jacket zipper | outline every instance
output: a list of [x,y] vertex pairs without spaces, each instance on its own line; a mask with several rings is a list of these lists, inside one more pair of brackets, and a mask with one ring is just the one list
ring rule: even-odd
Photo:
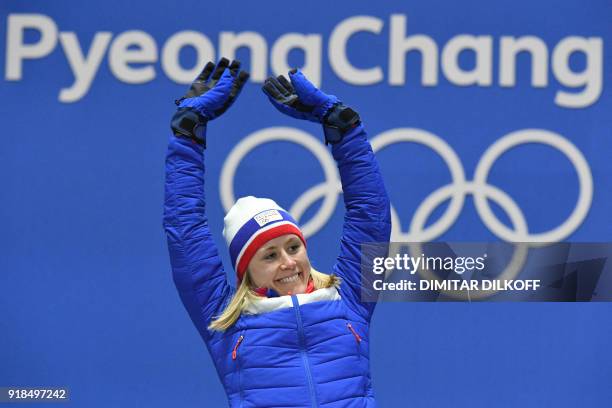
[[237,340],[234,347],[232,351],[232,359],[235,363],[237,367],[238,382],[240,401],[240,407],[244,406],[243,405],[244,395],[242,385],[242,379],[240,363],[237,359],[238,355],[237,354],[238,348],[244,339],[244,334],[241,334]]
[[319,406],[317,399],[309,361],[306,351],[305,337],[304,332],[303,324],[301,316],[299,307],[299,303],[296,295],[292,295],[291,297],[296,317],[297,324],[298,328],[298,335],[300,346],[300,351],[308,383],[310,396],[311,400],[311,406],[315,408]]
[[[346,322],[346,327],[353,333],[353,337],[355,337],[355,351],[357,354],[357,360],[361,366],[362,363],[363,365],[363,360],[362,362],[363,357],[361,354],[361,337],[353,327],[353,326],[350,322]],[[367,393],[367,382],[364,382],[363,386],[366,393]],[[364,378],[368,378],[368,374],[367,369],[363,374]]]
[[347,326],[350,331],[351,331],[355,338],[358,343],[359,343],[363,340],[361,338],[356,332],[352,326],[351,323],[347,323]]
[[244,338],[244,335],[240,335],[233,349],[232,354],[232,360],[236,360],[237,356],[237,350]]

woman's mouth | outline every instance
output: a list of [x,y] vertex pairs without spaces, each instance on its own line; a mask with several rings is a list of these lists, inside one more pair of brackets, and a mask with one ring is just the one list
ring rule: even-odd
[[292,275],[281,279],[275,280],[275,282],[282,284],[292,283],[297,282],[302,278],[302,272],[299,272]]

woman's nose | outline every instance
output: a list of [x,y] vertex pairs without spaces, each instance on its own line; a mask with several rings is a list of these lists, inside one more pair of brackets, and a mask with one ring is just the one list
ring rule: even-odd
[[282,257],[281,260],[281,269],[291,269],[295,268],[296,264],[296,261],[287,253],[283,251]]

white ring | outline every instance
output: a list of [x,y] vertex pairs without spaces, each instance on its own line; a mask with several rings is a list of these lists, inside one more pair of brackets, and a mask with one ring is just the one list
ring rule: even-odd
[[573,233],[579,226],[587,215],[592,202],[593,188],[593,178],[588,163],[580,151],[568,140],[553,132],[540,129],[526,129],[513,132],[499,139],[485,151],[475,171],[474,182],[476,186],[483,187],[487,185],[487,176],[494,162],[506,151],[518,145],[528,143],[539,143],[548,145],[557,149],[564,154],[574,166],[577,172],[579,181],[579,196],[575,207],[569,218],[556,228],[542,233],[532,234],[513,231],[500,222],[491,209],[481,188],[475,189],[473,193],[476,208],[485,225],[499,238],[509,242],[551,243],[561,241]]
[[[521,233],[527,234],[527,224],[524,215],[514,200],[504,192],[496,187],[490,185],[486,185],[481,190],[482,194],[496,202],[507,214],[515,229]],[[415,215],[414,219],[425,222],[433,210],[455,193],[457,189],[456,185],[449,184],[440,188],[430,195],[421,205],[417,211],[417,214],[424,213],[419,216]],[[518,275],[525,262],[528,252],[528,244],[521,242],[516,243],[514,253],[508,265],[500,275],[495,279],[504,280],[512,279]],[[449,290],[442,290],[442,292],[451,297],[461,299],[479,299],[491,296],[498,291],[495,290],[484,290],[471,293],[469,292]],[[462,193],[467,194],[475,194],[475,190],[480,187],[472,182],[465,182]],[[417,256],[423,251],[420,242],[415,245],[409,245],[412,256]],[[419,274],[427,279],[439,279],[431,271],[424,269],[419,269]],[[423,225],[416,224],[415,227],[421,230]]]
[[334,212],[338,198],[339,177],[335,162],[323,144],[317,139],[308,133],[298,129],[286,127],[271,127],[262,129],[247,136],[234,147],[228,156],[221,171],[220,184],[220,193],[222,204],[226,213],[235,204],[235,199],[233,182],[237,168],[241,161],[251,150],[259,145],[275,141],[288,141],[293,142],[309,150],[319,162],[325,175],[325,182],[308,190],[300,196],[289,211],[299,223],[300,218],[309,206],[321,197],[325,197],[321,207],[315,216],[305,224],[299,227],[306,238],[312,236],[322,228]]
[[443,215],[434,223],[426,229],[414,229],[415,219],[411,223],[410,230],[406,234],[402,232],[399,218],[395,209],[391,205],[392,222],[393,226],[391,240],[396,241],[414,242],[418,241],[423,242],[433,240],[445,232],[456,220],[459,215],[464,203],[465,195],[460,187],[465,183],[465,173],[460,160],[455,151],[441,138],[425,130],[412,128],[397,128],[382,133],[371,141],[373,151],[377,152],[391,144],[401,142],[413,142],[422,144],[430,148],[440,155],[448,167],[452,178],[452,185],[459,186],[453,192],[449,206]]

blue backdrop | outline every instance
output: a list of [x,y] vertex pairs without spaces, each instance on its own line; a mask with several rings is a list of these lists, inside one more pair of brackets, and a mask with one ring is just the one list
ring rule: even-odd
[[[395,213],[394,240],[507,241],[610,241],[612,221],[612,114],[610,91],[610,43],[612,10],[609,1],[391,1],[380,3],[347,1],[298,3],[237,1],[229,4],[186,0],[176,4],[139,1],[75,2],[3,1],[0,7],[0,41],[2,144],[0,150],[0,386],[69,386],[74,407],[225,407],[226,399],[211,362],[173,287],[161,221],[165,150],[174,103],[206,60],[236,54],[253,76],[231,111],[209,125],[207,159],[208,210],[215,239],[230,266],[221,234],[224,209],[235,195],[269,196],[302,215],[300,221],[309,228],[309,255],[318,270],[329,270],[336,255],[343,211],[335,187],[335,172],[324,173],[330,156],[321,145],[321,128],[279,115],[259,90],[264,78],[298,65],[327,92],[335,94],[359,111],[377,151]],[[372,329],[372,368],[376,395],[382,407],[542,407],[607,406],[612,398],[611,306],[607,304],[383,303],[378,306]],[[321,183],[318,195],[302,195]],[[277,140],[297,134],[297,141]]]

